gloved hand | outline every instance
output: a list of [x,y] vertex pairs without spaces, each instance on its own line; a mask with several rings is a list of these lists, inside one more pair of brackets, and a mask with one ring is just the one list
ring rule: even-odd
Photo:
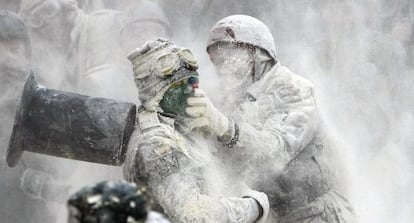
[[248,223],[252,222],[259,223],[265,222],[268,216],[269,212],[269,203],[266,194],[256,191],[249,189],[243,191],[243,195],[241,199],[233,197],[221,197],[220,202],[225,206],[225,210],[233,210],[228,213],[228,217],[233,220],[229,222],[239,222]]
[[191,124],[190,125],[194,128],[200,128],[209,133],[214,134],[219,137],[225,134],[229,127],[229,119],[224,115],[217,109],[206,95],[202,89],[196,88],[192,96],[187,99],[187,107],[185,110],[187,114],[191,117],[190,120]]
[[249,189],[247,189],[242,193],[244,194],[243,197],[246,198],[251,198],[257,206],[254,206],[258,212],[258,217],[255,222],[259,223],[264,222],[265,222],[269,214],[270,206],[268,199],[268,197],[264,193],[257,191]]
[[155,127],[149,130],[139,134],[133,134],[130,141],[124,164],[124,176],[126,180],[134,182],[149,182],[150,179],[154,180],[159,178],[163,178],[173,173],[176,173],[179,169],[177,158],[177,149],[175,137],[173,131],[169,126],[162,124],[161,126]]

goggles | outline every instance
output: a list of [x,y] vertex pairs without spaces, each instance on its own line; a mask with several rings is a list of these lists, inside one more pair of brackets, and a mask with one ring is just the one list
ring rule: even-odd
[[176,52],[164,54],[160,56],[157,58],[157,62],[156,69],[165,77],[171,76],[175,72],[183,66],[191,70],[196,70],[198,67],[197,62],[190,50],[186,49],[184,49],[177,52]]

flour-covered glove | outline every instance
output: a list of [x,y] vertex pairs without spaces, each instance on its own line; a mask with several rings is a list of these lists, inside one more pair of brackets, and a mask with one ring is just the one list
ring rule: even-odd
[[163,177],[178,170],[178,166],[174,152],[177,148],[176,137],[173,128],[166,124],[160,122],[157,112],[141,111],[137,114],[138,118],[138,125],[130,139],[124,163],[124,178],[129,181],[136,182],[147,182],[155,177]]
[[130,141],[124,164],[124,176],[126,180],[134,182],[143,182],[148,183],[148,182],[167,177],[171,174],[178,172],[179,168],[177,157],[177,148],[175,139],[171,129],[167,126],[163,124],[162,126],[156,127],[137,136],[133,135]]
[[241,193],[243,194],[242,198],[228,197],[224,197],[219,200],[225,206],[225,210],[228,211],[227,215],[231,222],[252,223],[250,222],[260,223],[265,222],[268,216],[269,212],[269,204],[267,196],[263,193],[249,189]]
[[243,191],[243,197],[245,198],[249,198],[253,199],[257,209],[254,209],[258,211],[258,217],[255,222],[258,223],[260,223],[265,222],[269,214],[270,207],[269,203],[268,198],[264,193],[257,191],[249,189],[247,189]]
[[195,88],[192,96],[187,99],[187,104],[186,113],[191,117],[190,120],[192,127],[196,128],[200,128],[209,133],[214,134],[219,137],[224,135],[227,131],[229,127],[229,119],[224,115],[217,109],[206,95],[205,92],[198,88]]

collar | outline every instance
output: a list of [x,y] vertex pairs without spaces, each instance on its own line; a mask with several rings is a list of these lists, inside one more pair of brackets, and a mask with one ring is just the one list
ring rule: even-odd
[[268,75],[272,73],[277,73],[279,69],[281,66],[279,62],[278,62],[267,72],[258,80],[248,87],[247,88],[243,94],[243,96],[246,100],[251,101],[256,101],[256,100],[270,82],[270,80],[268,79],[272,78],[272,75]]

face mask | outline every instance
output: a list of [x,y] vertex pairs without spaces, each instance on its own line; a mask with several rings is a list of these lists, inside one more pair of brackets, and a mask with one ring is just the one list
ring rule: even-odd
[[235,45],[230,45],[219,45],[209,50],[210,58],[215,67],[220,78],[232,79],[235,83],[239,82],[247,77],[251,77],[252,73],[252,69],[254,64],[254,59],[251,48]]
[[198,88],[198,77],[193,77],[173,83],[170,87],[166,92],[160,102],[160,106],[165,113],[171,114],[182,117],[186,117],[185,109],[187,106],[186,102],[188,97],[192,95],[194,88]]

